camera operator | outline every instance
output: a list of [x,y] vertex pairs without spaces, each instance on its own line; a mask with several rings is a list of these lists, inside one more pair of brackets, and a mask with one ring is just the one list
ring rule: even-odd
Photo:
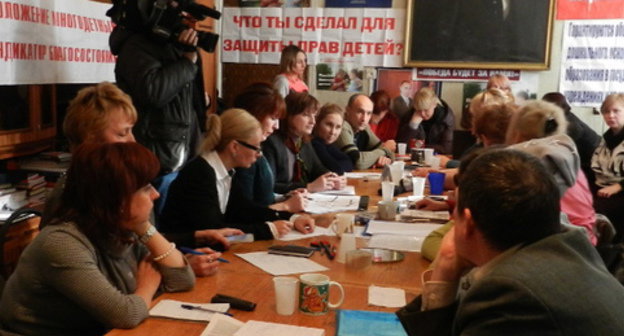
[[[111,10],[107,13],[117,25],[111,34],[109,42],[112,53],[118,56],[115,73],[118,86],[131,96],[138,113],[138,120],[133,130],[137,141],[153,151],[159,159],[161,166],[159,177],[177,171],[187,160],[195,155],[200,128],[198,119],[204,116],[206,108],[200,61],[196,47],[198,43],[198,32],[191,28],[178,28],[181,23],[179,4],[183,1],[143,0],[116,0]],[[174,32],[164,38],[158,34],[162,31],[169,27]]]

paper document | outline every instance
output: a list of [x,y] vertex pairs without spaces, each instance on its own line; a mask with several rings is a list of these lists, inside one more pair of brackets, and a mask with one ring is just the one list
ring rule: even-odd
[[318,193],[318,194],[331,195],[348,195],[352,196],[356,195],[354,186],[348,186],[345,186],[345,188],[338,190],[330,190],[319,192]]
[[334,212],[351,211],[355,211],[359,208],[360,196],[325,195],[316,193],[308,195],[308,201],[304,210],[309,213],[316,214],[320,214]]
[[222,314],[218,314],[213,317],[208,325],[201,334],[200,336],[233,336],[235,332],[239,330],[245,323],[232,317]]
[[393,234],[374,234],[370,239],[368,243],[368,248],[377,248],[411,252],[420,252],[423,242],[425,237],[410,236]]
[[306,327],[291,325],[250,320],[241,327],[233,336],[312,336],[324,336],[325,332],[323,329]]
[[374,285],[370,285],[368,293],[368,303],[372,305],[393,308],[397,308],[402,307],[406,305],[405,291],[403,289],[395,288],[379,287]]
[[402,218],[416,218],[429,219],[439,221],[447,221],[450,219],[450,215],[448,211],[434,211],[424,210],[406,209],[400,213]]
[[294,229],[289,232],[276,240],[285,241],[290,241],[308,238],[312,237],[325,235],[326,236],[335,236],[335,232],[330,228],[327,228],[316,226],[314,232],[305,234],[298,231]]
[[275,276],[282,275],[325,271],[329,269],[313,261],[306,258],[269,254],[266,252],[252,252],[250,253],[237,253],[236,255],[266,272]]
[[343,175],[348,178],[359,179],[365,178],[370,179],[378,179],[381,177],[381,173],[377,172],[347,172]]
[[165,299],[157,303],[154,307],[150,309],[149,314],[152,317],[161,317],[184,320],[201,321],[210,321],[214,315],[223,315],[216,313],[193,309],[188,309],[182,308],[182,305],[189,305],[226,313],[230,306],[229,303],[217,303],[213,304],[199,303],[192,303]]
[[390,234],[420,237],[425,237],[432,231],[440,227],[443,224],[415,223],[409,223],[390,221],[371,220],[368,224],[366,231],[366,233],[373,235],[380,234]]

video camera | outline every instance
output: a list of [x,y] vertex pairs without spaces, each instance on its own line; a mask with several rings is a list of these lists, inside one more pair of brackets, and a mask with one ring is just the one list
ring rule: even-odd
[[[113,0],[114,5],[106,14],[112,18],[113,22],[128,29],[147,32],[154,38],[163,42],[171,42],[184,51],[195,51],[194,47],[182,44],[178,42],[179,33],[188,28],[194,28],[194,24],[207,18],[220,19],[221,13],[217,10],[195,3],[196,0]],[[197,31],[198,39],[198,46],[208,52],[214,52],[219,36],[220,35],[209,32]]]

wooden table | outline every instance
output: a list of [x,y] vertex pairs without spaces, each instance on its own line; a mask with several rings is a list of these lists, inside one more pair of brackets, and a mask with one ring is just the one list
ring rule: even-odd
[[[246,262],[233,254],[266,250],[272,243],[285,244],[285,242],[265,241],[259,241],[251,243],[236,244],[222,255],[231,263],[222,263],[216,275],[197,279],[197,283],[193,291],[181,293],[165,293],[156,300],[169,299],[200,303],[206,303],[217,293],[243,298],[258,303],[254,312],[230,310],[234,317],[242,321],[257,320],[298,325],[325,329],[327,336],[333,336],[335,332],[335,311],[330,311],[327,315],[311,316],[296,311],[292,316],[280,316],[275,311],[275,300],[272,280],[273,276]],[[329,268],[329,270],[321,273],[342,284],[345,290],[345,301],[340,308],[347,309],[394,312],[396,308],[368,306],[368,287],[372,284],[380,286],[401,288],[406,291],[408,302],[418,295],[421,289],[421,275],[430,263],[421,257],[419,253],[405,253],[405,260],[396,263],[374,264],[361,270],[353,270],[336,261],[332,261],[316,252],[310,259]],[[180,335],[189,336],[200,335],[207,324],[202,323],[152,318],[148,318],[136,328],[131,330],[116,329],[106,335]],[[349,180],[349,185],[355,185],[358,195],[369,195],[373,206],[378,200],[379,180],[359,180]],[[306,246],[318,237],[289,242],[289,243]],[[325,215],[320,217],[319,224],[325,226],[330,221],[332,216]],[[338,246],[339,241],[338,237],[320,237]],[[358,247],[364,247],[365,241],[358,237]],[[329,301],[335,302],[333,290]]]

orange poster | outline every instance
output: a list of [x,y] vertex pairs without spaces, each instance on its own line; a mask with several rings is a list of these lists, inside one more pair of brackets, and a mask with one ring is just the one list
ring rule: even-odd
[[591,19],[617,19],[624,18],[624,0],[557,0],[557,20],[568,20]]

